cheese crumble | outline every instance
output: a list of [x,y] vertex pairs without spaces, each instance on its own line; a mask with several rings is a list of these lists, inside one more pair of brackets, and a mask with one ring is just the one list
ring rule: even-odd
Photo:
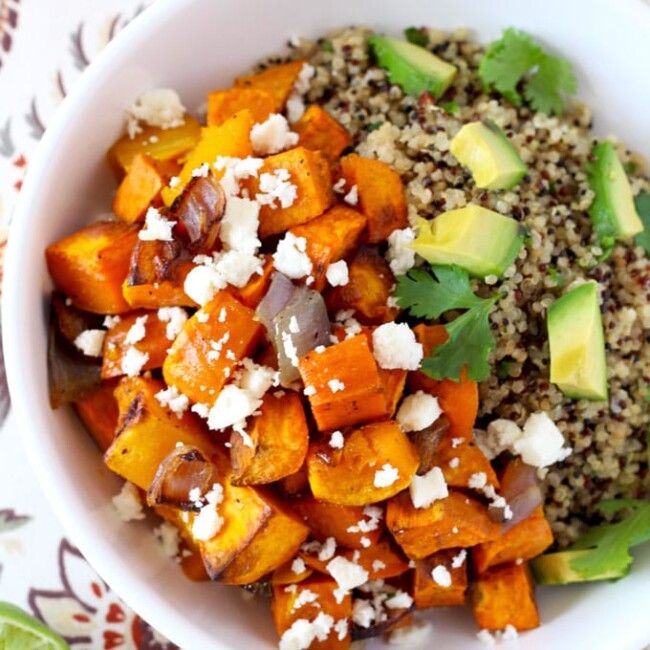
[[332,286],[346,286],[349,282],[349,271],[348,266],[344,259],[329,265],[326,272],[326,278],[328,283]]
[[379,488],[392,486],[399,478],[399,471],[394,467],[388,463],[382,465],[382,469],[376,471],[374,477],[374,486]]
[[128,135],[132,139],[143,130],[139,122],[152,126],[167,129],[178,127],[184,124],[185,108],[181,102],[179,95],[174,90],[166,88],[149,90],[141,95],[126,112],[126,123]]
[[271,114],[265,122],[256,124],[253,127],[250,134],[251,143],[256,154],[263,155],[268,155],[278,153],[283,150],[297,145],[299,137],[297,133],[292,132],[286,119],[282,114]]
[[312,262],[306,251],[306,239],[303,237],[297,237],[288,231],[284,238],[279,241],[276,251],[273,255],[274,264],[275,268],[286,276],[291,279],[298,279],[310,275],[313,267]]
[[404,432],[420,431],[432,425],[442,414],[442,410],[439,405],[438,399],[421,390],[406,397],[402,402],[396,416],[397,421]]
[[83,331],[75,338],[74,343],[75,347],[83,353],[84,355],[92,357],[98,357],[102,356],[103,344],[105,339],[106,331],[98,329],[89,329]]
[[443,473],[439,467],[434,467],[425,474],[421,476],[415,475],[412,480],[409,489],[412,503],[415,508],[428,508],[434,501],[446,498],[449,494],[448,489]]
[[407,324],[391,322],[379,326],[373,332],[373,354],[380,367],[386,369],[394,369],[417,370],[423,357],[423,346],[417,342],[414,333]]
[[166,218],[154,207],[149,207],[145,216],[145,224],[138,234],[138,238],[143,241],[173,241],[172,229],[176,225],[177,221],[171,221]]

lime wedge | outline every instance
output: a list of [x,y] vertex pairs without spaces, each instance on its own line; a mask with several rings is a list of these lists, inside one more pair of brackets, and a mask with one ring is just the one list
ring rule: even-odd
[[0,602],[0,650],[69,650],[68,644],[60,637],[35,618],[16,606],[5,602]]

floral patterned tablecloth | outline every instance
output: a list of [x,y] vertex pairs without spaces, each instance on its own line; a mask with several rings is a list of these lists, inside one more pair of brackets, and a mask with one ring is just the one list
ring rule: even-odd
[[[9,601],[31,612],[59,633],[77,650],[143,649],[165,650],[175,648],[133,612],[115,595],[88,564],[69,540],[50,508],[25,455],[14,418],[10,414],[0,429],[0,601]],[[0,267],[12,210],[35,148],[57,107],[92,59],[128,23],[144,11],[148,2],[141,0],[103,0],[95,2],[68,0],[64,3],[22,0],[0,0]],[[9,403],[2,361],[0,354],[0,423],[7,414]]]

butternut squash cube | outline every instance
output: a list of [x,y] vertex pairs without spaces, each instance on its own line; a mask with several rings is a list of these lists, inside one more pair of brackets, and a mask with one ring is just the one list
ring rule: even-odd
[[221,291],[207,304],[187,321],[172,345],[163,365],[163,376],[168,384],[177,388],[194,402],[201,403],[212,403],[236,366],[243,358],[251,356],[261,336],[262,325],[254,320],[254,312],[240,303],[226,291]]
[[[469,559],[467,551],[458,548],[439,551],[428,557],[417,560],[413,575],[413,595],[417,609],[435,607],[443,607],[464,605],[467,587],[467,567]],[[432,577],[432,571],[439,566],[445,567],[451,578],[449,586],[442,585]]]
[[[324,154],[301,147],[296,147],[266,158],[259,174],[260,178],[263,174],[274,174],[282,169],[290,173],[289,182],[296,187],[296,199],[289,205],[283,208],[277,199],[271,204],[262,205],[259,216],[259,236],[262,238],[281,233],[291,227],[305,223],[325,212],[334,203],[330,165]],[[253,196],[260,192],[260,180],[256,179],[251,183]]]
[[474,616],[479,628],[490,630],[502,630],[508,625],[512,625],[518,632],[539,627],[539,617],[535,597],[533,580],[527,564],[519,564],[511,563],[492,568],[479,577],[478,581],[472,586],[471,595],[471,603]]
[[311,444],[307,459],[308,475],[312,492],[317,499],[343,505],[363,505],[377,502],[391,497],[408,487],[419,465],[419,458],[417,452],[395,421],[390,420],[366,425],[347,434],[342,449],[333,449],[327,440]]
[[361,334],[331,346],[320,352],[313,351],[300,358],[298,364],[299,371],[306,388],[314,417],[320,431],[328,431],[388,416],[383,387],[378,373],[378,369],[365,335]]
[[407,225],[407,209],[403,184],[399,174],[388,165],[381,161],[362,157],[356,154],[352,154],[341,158],[341,174],[346,180],[347,187],[357,186],[360,210],[368,217],[367,238],[369,243],[376,243],[383,242],[395,229],[404,229]]
[[458,492],[451,490],[446,498],[434,501],[432,505],[426,508],[414,508],[408,491],[398,495],[388,502],[386,514],[386,526],[408,557],[415,559],[421,559],[447,548],[468,547],[499,538],[500,526],[489,518],[486,506]]
[[179,442],[197,447],[209,456],[213,448],[202,422],[190,412],[185,412],[179,420],[177,415],[161,405],[155,395],[166,388],[162,381],[141,377],[125,377],[118,385],[115,392],[119,410],[119,420],[114,440],[104,455],[104,460],[109,469],[144,490],[148,489],[160,464]]
[[273,94],[268,90],[262,88],[246,87],[237,87],[228,89],[209,92],[207,100],[207,126],[218,126],[238,112],[247,108],[251,113],[254,123],[263,123],[275,110],[275,102]]
[[87,311],[104,314],[117,314],[129,311],[130,307],[122,296],[122,284],[128,272],[131,253],[138,240],[138,226],[115,222],[96,222],[48,246],[46,250],[46,260],[49,272],[56,287],[69,297],[77,308]]
[[229,292],[240,302],[247,307],[255,310],[268,290],[271,282],[271,276],[275,270],[271,255],[266,255],[266,260],[262,269],[262,274],[254,273],[247,284],[240,288],[236,287],[232,285],[228,285],[225,290]]
[[237,431],[232,433],[230,454],[233,471],[233,484],[238,485],[254,485],[271,483],[297,472],[303,466],[309,443],[309,432],[301,397],[296,392],[288,392],[279,398],[270,392],[264,397],[261,409],[261,414],[253,419],[247,429],[252,447],[242,437]]
[[287,99],[291,93],[304,64],[305,60],[298,60],[283,64],[272,66],[261,72],[254,74],[239,77],[235,79],[235,86],[238,88],[245,88],[268,91],[272,94],[274,101],[274,112],[282,112]]
[[101,385],[84,397],[74,402],[74,408],[90,434],[103,453],[109,448],[115,436],[116,429],[118,424],[119,412],[117,401],[113,394],[118,382],[114,380],[102,381]]
[[307,149],[320,151],[327,156],[330,162],[334,162],[351,143],[351,137],[345,128],[331,116],[327,111],[317,104],[313,104],[308,107],[303,115],[292,127],[299,136],[299,144]]
[[304,237],[306,241],[306,252],[312,262],[313,267],[311,275],[315,280],[310,287],[320,292],[326,285],[326,273],[329,265],[342,259],[350,252],[355,249],[366,224],[366,218],[359,212],[343,205],[335,205],[321,215],[304,224],[290,228],[289,231],[296,237]]

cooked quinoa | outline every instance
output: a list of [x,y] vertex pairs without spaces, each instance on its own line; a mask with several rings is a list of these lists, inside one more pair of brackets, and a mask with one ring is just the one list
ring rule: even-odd
[[[545,477],[547,515],[560,547],[576,539],[587,524],[598,521],[593,506],[604,498],[650,496],[647,478],[648,456],[645,437],[650,425],[648,394],[650,379],[650,263],[643,250],[630,244],[616,246],[610,258],[598,264],[601,253],[587,210],[593,198],[584,169],[595,139],[590,108],[574,101],[562,117],[551,117],[524,107],[516,107],[497,96],[486,96],[477,72],[484,47],[472,41],[466,29],[449,34],[429,30],[434,53],[458,68],[456,80],[440,102],[405,95],[400,87],[388,84],[386,71],[372,64],[368,49],[369,29],[355,28],[331,34],[316,42],[291,43],[291,59],[306,58],[316,71],[305,101],[320,104],[350,132],[356,152],[392,165],[403,177],[412,226],[417,216],[429,219],[447,210],[475,203],[517,219],[529,230],[526,245],[501,280],[492,275],[474,283],[481,294],[505,293],[490,317],[498,348],[493,356],[494,372],[480,387],[481,405],[479,427],[500,416],[523,424],[529,412],[546,411],[555,420],[575,453],[551,469]],[[566,290],[589,279],[598,281],[606,341],[610,403],[568,399],[549,380],[549,357],[545,310]],[[450,141],[464,123],[486,117],[497,123],[515,145],[529,172],[511,191],[481,191],[449,152]],[[650,190],[646,163],[642,157],[618,145],[619,158],[628,167],[633,194]],[[279,62],[276,57],[260,65]]]

